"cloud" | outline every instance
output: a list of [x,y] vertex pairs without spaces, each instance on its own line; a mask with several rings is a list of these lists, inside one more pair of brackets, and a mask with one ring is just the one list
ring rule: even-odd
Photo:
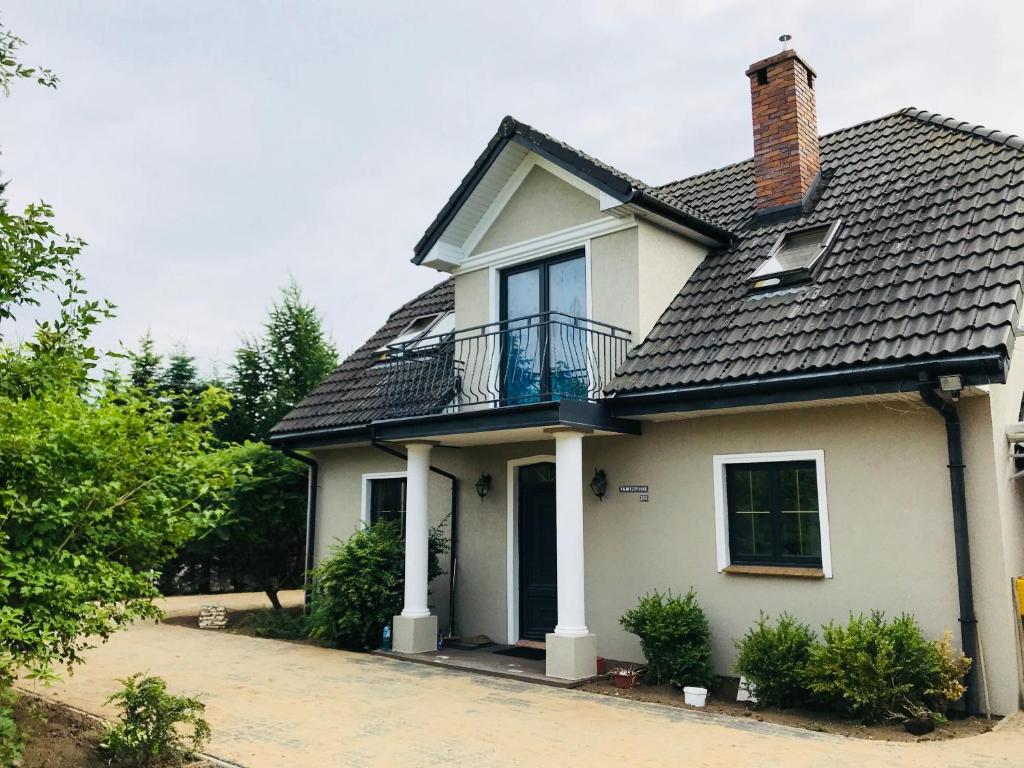
[[7,3],[3,21],[29,41],[28,58],[56,68],[63,80],[56,94],[22,84],[0,107],[1,169],[14,180],[9,192],[18,203],[43,196],[56,206],[61,226],[91,243],[82,262],[91,290],[118,303],[120,315],[97,332],[101,347],[134,340],[149,327],[165,351],[182,341],[207,364],[227,361],[242,334],[257,332],[276,290],[293,274],[323,313],[342,350],[353,350],[400,304],[444,277],[409,263],[412,247],[508,112],[654,184],[745,158],[751,147],[746,65],[778,50],[777,36],[786,31],[818,71],[819,126],[829,131],[913,104],[1012,132],[1024,130],[1024,107],[1014,95],[1024,74],[1014,34],[1024,19],[1020,4],[930,2],[924,14],[916,4],[791,2],[615,2],[521,3],[515,7],[450,2],[377,4],[205,2],[127,3],[99,0],[50,4],[17,0]]

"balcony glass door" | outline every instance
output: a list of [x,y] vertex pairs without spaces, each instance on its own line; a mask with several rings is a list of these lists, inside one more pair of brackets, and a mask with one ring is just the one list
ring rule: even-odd
[[559,398],[585,399],[587,392],[587,357],[585,328],[573,320],[584,317],[586,309],[586,267],[583,252],[576,252],[502,272],[501,315],[503,331],[501,382],[502,400],[505,404],[521,404]]

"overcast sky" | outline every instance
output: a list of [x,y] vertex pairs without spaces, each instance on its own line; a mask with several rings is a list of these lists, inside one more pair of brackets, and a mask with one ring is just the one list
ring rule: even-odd
[[746,158],[752,153],[746,65],[781,49],[777,39],[784,31],[817,72],[819,128],[825,133],[911,105],[1024,135],[1024,55],[1019,41],[1024,3],[1016,2],[659,2],[337,2],[0,0],[3,21],[29,43],[23,58],[54,68],[62,78],[58,92],[19,83],[9,100],[0,98],[0,165],[15,203],[43,198],[56,207],[60,226],[90,242],[82,263],[91,293],[116,302],[119,315],[96,332],[101,348],[132,342],[149,327],[163,351],[183,342],[204,364],[227,363],[241,335],[256,332],[277,289],[292,275],[321,311],[342,352],[351,352],[399,305],[444,277],[409,263],[413,246],[508,113],[650,183],[661,183]]

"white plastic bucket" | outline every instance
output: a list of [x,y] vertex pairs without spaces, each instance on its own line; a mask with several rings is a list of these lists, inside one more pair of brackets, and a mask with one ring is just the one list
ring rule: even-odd
[[706,688],[700,687],[683,687],[684,699],[685,704],[696,707],[705,707],[706,697],[708,692]]

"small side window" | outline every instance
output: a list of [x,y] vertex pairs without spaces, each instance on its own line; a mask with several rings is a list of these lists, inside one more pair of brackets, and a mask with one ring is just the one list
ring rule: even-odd
[[832,576],[832,572],[824,473],[824,454],[821,450],[755,454],[722,455],[713,457],[718,571],[758,573],[764,569],[783,568],[788,575]]
[[398,523],[404,539],[405,525],[406,497],[406,480],[403,476],[393,478],[375,478],[369,480],[369,498],[368,521],[371,525],[381,520],[390,520]]
[[821,568],[821,540],[816,469],[814,461],[806,462],[770,462],[758,464],[731,464],[726,467],[730,557],[733,564],[798,565]]

